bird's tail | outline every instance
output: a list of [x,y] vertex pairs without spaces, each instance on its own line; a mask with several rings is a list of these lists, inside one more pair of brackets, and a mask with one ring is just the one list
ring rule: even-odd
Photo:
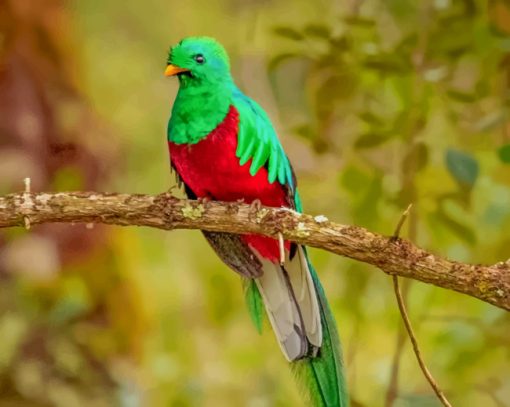
[[[323,289],[316,272],[311,264],[305,250],[304,254],[317,296],[322,328],[322,344],[316,355],[305,357],[290,363],[291,368],[294,373],[304,392],[309,398],[312,405],[318,407],[347,407],[349,403],[347,389],[345,383],[341,347],[334,318],[332,314]],[[261,330],[261,320],[264,307],[262,297],[254,280],[247,280],[246,291],[246,297],[251,316],[259,331]]]
[[297,378],[308,391],[307,392],[314,406],[335,407],[347,407],[349,404],[348,394],[345,380],[341,346],[335,321],[322,286],[315,270],[308,260],[309,267],[314,283],[319,302],[323,335],[323,343],[316,357],[302,359],[291,364],[291,367]]

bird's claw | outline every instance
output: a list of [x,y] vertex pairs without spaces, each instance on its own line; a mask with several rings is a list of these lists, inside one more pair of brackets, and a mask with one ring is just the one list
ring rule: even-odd
[[261,201],[258,199],[254,199],[250,204],[250,210],[256,212],[257,212],[261,209],[262,205]]
[[210,206],[211,200],[209,197],[205,196],[203,197],[198,197],[197,200],[199,203],[200,204],[206,209]]

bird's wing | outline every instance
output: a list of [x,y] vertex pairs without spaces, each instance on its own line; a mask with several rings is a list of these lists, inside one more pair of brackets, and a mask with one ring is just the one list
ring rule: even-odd
[[[310,270],[303,247],[292,243],[290,251],[286,255],[285,266],[271,263],[260,257],[264,274],[255,281],[262,296],[272,324],[284,352],[289,360],[300,359],[309,351],[302,341],[304,336],[315,347],[320,347],[322,342],[322,332],[319,306]],[[287,193],[289,207],[301,212],[301,204],[296,188],[296,181],[292,168],[273,127],[266,113],[258,104],[236,89],[233,95],[233,103],[239,114],[238,144],[236,154],[242,166],[251,159],[250,172],[254,176],[263,166],[268,170],[268,182],[278,182]]]
[[265,111],[254,101],[246,96],[236,88],[233,93],[233,104],[239,113],[240,119],[236,155],[239,159],[242,166],[251,159],[250,174],[255,175],[264,165],[268,171],[268,179],[271,184],[276,181],[285,186],[289,186],[293,191],[295,184],[292,169],[275,131]]

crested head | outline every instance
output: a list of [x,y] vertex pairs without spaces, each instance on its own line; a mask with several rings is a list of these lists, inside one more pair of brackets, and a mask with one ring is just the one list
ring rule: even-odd
[[167,61],[168,67],[166,73],[169,76],[178,75],[181,85],[188,86],[196,86],[218,84],[231,82],[230,67],[229,57],[223,46],[213,38],[207,37],[186,37],[177,44],[171,47],[169,53]]
[[205,137],[224,120],[229,110],[235,88],[230,72],[230,65],[228,56],[223,46],[213,39],[208,37],[188,37],[171,47],[167,61],[166,76],[178,75],[180,86],[173,107],[172,114],[168,128],[168,134],[169,140],[177,144],[188,143],[193,144]]

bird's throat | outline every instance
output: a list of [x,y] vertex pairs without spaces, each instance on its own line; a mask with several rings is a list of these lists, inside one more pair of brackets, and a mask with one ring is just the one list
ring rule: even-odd
[[181,87],[176,97],[168,127],[168,140],[177,144],[195,144],[202,140],[218,126],[223,121],[227,114],[232,100],[232,92],[230,87],[220,86],[203,86],[201,87]]

